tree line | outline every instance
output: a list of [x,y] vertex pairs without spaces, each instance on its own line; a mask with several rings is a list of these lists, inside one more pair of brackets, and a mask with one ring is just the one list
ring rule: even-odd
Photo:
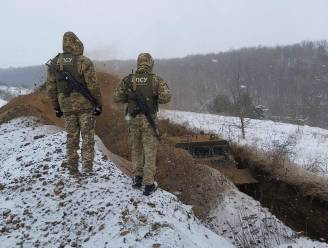
[[[267,118],[276,117],[280,118],[302,119],[307,124],[315,126],[328,127],[328,76],[328,41],[306,41],[301,43],[287,46],[244,48],[225,52],[202,55],[194,55],[181,58],[156,60],[155,72],[167,80],[173,94],[173,100],[169,107],[175,109],[202,112],[210,112],[234,114],[232,110],[212,109],[217,97],[223,97],[231,103],[235,102],[241,88],[249,95],[254,106],[265,106]],[[0,82],[18,82],[31,85],[44,80],[45,75],[44,66],[22,69],[0,70]],[[137,65],[135,60],[121,61],[117,60],[109,61],[96,61],[97,70],[115,73],[121,77],[129,73]]]

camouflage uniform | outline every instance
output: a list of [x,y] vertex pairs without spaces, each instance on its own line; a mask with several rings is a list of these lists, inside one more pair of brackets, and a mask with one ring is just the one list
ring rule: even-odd
[[64,69],[71,68],[73,74],[78,78],[80,83],[85,85],[101,107],[101,96],[99,84],[97,81],[94,65],[89,58],[83,56],[83,44],[73,32],[65,32],[63,39],[63,53],[56,56],[52,61],[52,68],[48,68],[48,75],[46,84],[48,93],[53,105],[54,109],[59,112],[63,112],[65,123],[65,127],[67,134],[66,152],[67,154],[66,166],[73,172],[77,172],[78,160],[77,150],[79,149],[80,133],[83,141],[81,150],[83,166],[84,170],[92,171],[94,156],[95,112],[95,107],[91,102],[78,92],[73,90],[66,94],[61,88],[62,79],[61,81],[58,76],[58,71]]
[[[142,177],[145,185],[152,185],[154,182],[154,178],[156,171],[156,157],[158,144],[159,142],[152,128],[146,118],[144,114],[139,114],[134,118],[128,119],[129,142],[131,149],[131,153],[133,168],[133,173],[135,177]],[[133,104],[134,99],[131,100],[131,93],[133,86],[132,78],[136,78],[139,75],[144,75],[145,78],[150,78],[145,85],[151,83],[151,90],[152,92],[145,95],[147,91],[142,92],[140,88],[141,86],[137,84],[135,90],[140,91],[144,98],[148,101],[147,103],[153,112],[153,117],[157,123],[156,114],[158,110],[158,104],[164,104],[169,102],[171,98],[171,93],[166,83],[158,76],[152,73],[153,65],[153,60],[149,53],[144,53],[139,55],[138,60],[138,67],[135,74],[131,74],[124,78],[114,93],[114,102],[128,103],[128,107],[127,112],[130,112],[130,109]],[[132,100],[132,105],[130,103]]]

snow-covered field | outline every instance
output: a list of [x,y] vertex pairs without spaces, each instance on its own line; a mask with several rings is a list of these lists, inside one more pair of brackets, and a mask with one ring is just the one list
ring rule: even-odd
[[15,87],[0,85],[0,107],[4,106],[11,99],[20,95],[24,95],[28,94],[32,92],[32,90],[24,88],[19,87]]
[[4,105],[8,102],[0,98],[0,107],[4,106]]
[[25,95],[30,93],[33,91],[30,89],[20,87],[16,87],[10,86],[0,85],[0,91],[6,92],[13,96]]
[[290,152],[290,159],[295,163],[313,171],[324,175],[328,175],[328,130],[320,128],[282,123],[264,120],[247,119],[246,140],[242,139],[239,119],[235,117],[231,117],[208,114],[178,111],[162,110],[159,116],[163,119],[170,119],[171,122],[183,125],[191,129],[200,130],[211,133],[215,133],[221,135],[226,139],[242,144],[256,147],[265,151],[269,151],[286,144]]
[[27,118],[21,118],[0,125],[0,247],[112,247],[200,247],[233,247],[230,242],[206,228],[196,219],[189,206],[184,205],[173,195],[160,189],[149,197],[144,197],[141,191],[131,188],[131,179],[121,173],[112,162],[108,161],[101,151],[97,150],[95,161],[95,174],[91,177],[78,179],[70,177],[65,169],[61,167],[65,151],[65,132],[53,126],[44,125],[35,119]]

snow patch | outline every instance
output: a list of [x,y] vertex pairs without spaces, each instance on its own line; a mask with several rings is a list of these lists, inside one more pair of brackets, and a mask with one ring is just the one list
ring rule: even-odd
[[0,107],[1,107],[7,104],[7,101],[6,101],[2,99],[0,99]]
[[25,95],[34,92],[30,89],[20,87],[16,87],[10,86],[0,85],[0,91],[6,92],[13,96],[17,97],[17,96],[21,95]]
[[285,225],[265,208],[262,207],[260,203],[247,195],[237,190],[231,190],[225,195],[224,199],[218,202],[218,206],[211,211],[206,222],[208,227],[216,233],[225,237],[233,239],[240,247],[258,247],[262,248],[271,247],[276,247],[277,245],[289,243],[293,242],[299,236],[295,232]]
[[327,244],[310,240],[305,238],[299,238],[293,242],[278,246],[278,248],[285,248],[289,246],[293,248],[326,248],[327,246]]

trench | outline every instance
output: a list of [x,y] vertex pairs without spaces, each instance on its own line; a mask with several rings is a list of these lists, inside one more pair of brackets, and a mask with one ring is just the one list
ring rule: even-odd
[[328,203],[309,197],[304,197],[301,191],[296,187],[279,180],[275,179],[269,174],[254,168],[252,170],[253,176],[258,180],[258,184],[247,184],[238,186],[239,190],[259,201],[263,206],[268,208],[274,215],[293,230],[313,239],[328,242]]
[[[251,177],[255,178],[258,183],[249,183],[236,185],[241,192],[245,193],[261,203],[261,205],[267,208],[279,219],[293,230],[303,235],[315,240],[328,241],[328,202],[323,202],[313,197],[309,197],[305,196],[300,188],[277,179],[270,174],[259,169],[252,165],[252,161],[247,159],[240,154],[236,154],[229,149],[226,141],[222,140],[208,141],[177,144],[176,146],[186,149],[192,155],[194,159],[205,158],[214,159],[204,163],[220,171],[231,179],[238,177],[238,169],[246,169],[250,171]],[[216,156],[225,154],[230,154],[233,158],[232,160],[226,159],[230,156],[226,156],[224,160],[216,160]],[[233,159],[238,164],[231,163]]]

